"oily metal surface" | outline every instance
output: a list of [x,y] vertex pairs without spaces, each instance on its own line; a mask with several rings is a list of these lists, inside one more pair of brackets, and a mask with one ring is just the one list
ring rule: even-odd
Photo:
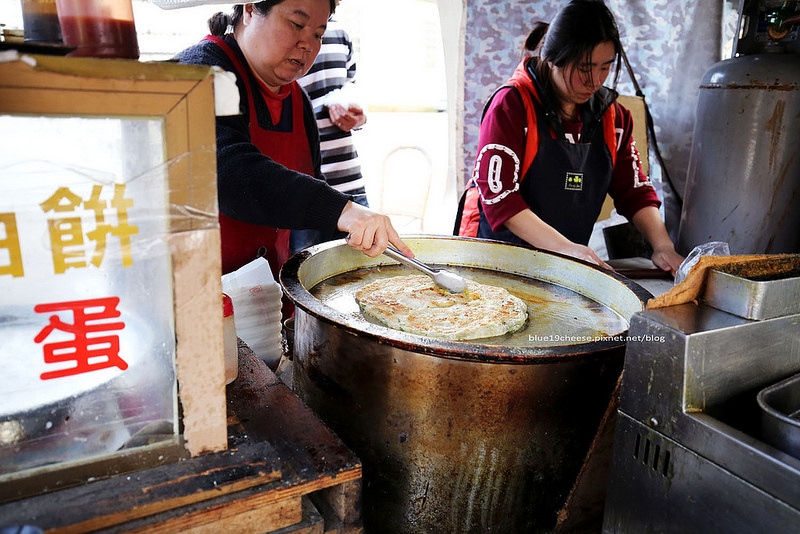
[[406,273],[394,261],[384,257],[369,258],[340,242],[333,242],[313,247],[294,256],[283,267],[280,277],[284,290],[298,307],[318,318],[364,337],[401,348],[457,358],[523,362],[533,357],[540,358],[565,357],[624,347],[628,320],[652,295],[640,286],[617,274],[574,259],[525,247],[484,240],[430,236],[403,238],[423,262],[442,266],[478,281],[504,287],[527,302],[529,306],[529,320],[523,331],[494,339],[483,339],[472,342],[455,342],[440,340],[394,330],[367,319],[359,312],[352,293],[372,278]]
[[550,362],[538,360],[527,364],[442,358],[372,342],[300,311],[296,313],[293,387],[306,404],[348,445],[363,463],[362,515],[366,532],[461,534],[494,532],[516,534],[550,532],[588,450],[622,368],[624,348]]
[[[454,268],[448,265],[448,269],[471,281],[504,288],[527,303],[528,319],[522,329],[509,334],[475,340],[476,343],[492,346],[523,347],[564,345],[568,343],[589,342],[612,336],[619,335],[628,329],[628,322],[619,314],[610,308],[570,290],[552,283],[510,274],[474,268]],[[355,293],[366,284],[379,279],[414,274],[407,267],[389,265],[370,268],[362,268],[332,277],[313,287],[311,293],[323,303],[340,312],[357,320],[363,319],[378,325],[382,324],[363,315],[355,298]]]
[[757,401],[761,411],[761,428],[764,441],[800,460],[800,374],[796,374],[760,391],[757,396]]
[[762,320],[788,315],[800,313],[800,253],[747,262],[741,265],[732,265],[710,270],[707,276],[704,297],[706,304],[747,319]]

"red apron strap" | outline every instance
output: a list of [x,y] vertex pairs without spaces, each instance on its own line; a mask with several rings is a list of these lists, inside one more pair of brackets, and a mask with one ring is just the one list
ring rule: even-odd
[[226,41],[219,37],[212,35],[208,35],[202,40],[212,42],[222,49],[226,56],[230,59],[237,71],[238,76],[244,82],[246,91],[248,98],[250,117],[255,117],[255,109],[253,99],[252,97],[253,93],[247,73],[247,71],[237,55]]
[[478,189],[474,186],[470,186],[465,191],[463,195],[462,204],[460,212],[459,223],[456,235],[470,237],[477,237],[480,220],[479,201],[480,197]]
[[616,164],[617,154],[616,116],[617,104],[615,101],[604,114],[603,119],[604,139],[611,153],[612,162],[612,166]]

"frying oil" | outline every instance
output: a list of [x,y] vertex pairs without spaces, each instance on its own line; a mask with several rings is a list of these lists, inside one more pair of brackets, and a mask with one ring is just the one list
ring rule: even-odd
[[[550,282],[490,270],[460,267],[448,265],[446,268],[476,282],[504,288],[527,303],[528,320],[522,329],[510,334],[477,340],[472,342],[490,346],[541,347],[578,344],[596,341],[623,333],[629,326],[625,318],[610,308],[571,290]],[[364,321],[380,324],[363,316],[355,299],[355,292],[366,284],[378,279],[409,274],[409,268],[397,265],[361,268],[331,277],[316,285],[311,292],[317,299],[355,322]]]

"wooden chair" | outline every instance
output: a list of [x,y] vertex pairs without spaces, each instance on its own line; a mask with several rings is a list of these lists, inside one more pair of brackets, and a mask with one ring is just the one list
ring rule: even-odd
[[393,149],[384,158],[380,185],[379,204],[376,209],[390,217],[399,233],[416,233],[424,231],[424,220],[433,172],[433,162],[428,153],[420,146],[403,145]]
[[[634,123],[633,137],[639,152],[643,172],[649,176],[649,147],[644,98],[636,96],[620,95],[618,98],[618,102],[631,112]],[[597,221],[608,219],[614,206],[611,197],[607,195]]]

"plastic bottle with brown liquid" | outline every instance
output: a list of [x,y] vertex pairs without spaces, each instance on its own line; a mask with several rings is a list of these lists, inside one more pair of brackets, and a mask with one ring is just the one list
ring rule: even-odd
[[56,0],[63,41],[64,45],[77,47],[67,56],[79,56],[139,59],[139,50],[131,0]]

